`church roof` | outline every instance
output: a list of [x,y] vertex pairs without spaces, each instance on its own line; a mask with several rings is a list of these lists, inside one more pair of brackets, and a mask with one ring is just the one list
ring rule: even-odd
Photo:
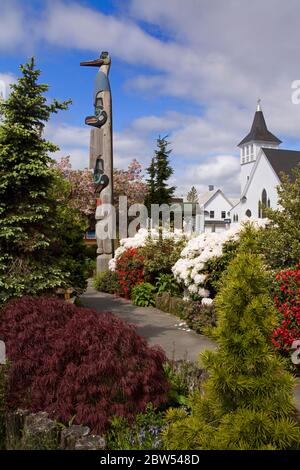
[[280,173],[284,173],[289,176],[293,176],[292,171],[300,162],[300,151],[280,149],[266,148],[262,148],[263,152],[276,173],[280,178]]
[[282,140],[280,140],[268,130],[264,117],[262,110],[261,110],[259,106],[255,113],[251,129],[249,133],[237,146],[240,146],[249,142],[254,141],[272,142],[275,143],[280,144]]

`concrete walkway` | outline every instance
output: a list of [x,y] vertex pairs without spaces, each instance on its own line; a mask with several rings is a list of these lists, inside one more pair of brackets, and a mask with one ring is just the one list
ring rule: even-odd
[[150,345],[160,345],[164,350],[168,358],[180,359],[197,360],[199,353],[207,349],[215,349],[215,344],[205,336],[197,334],[192,331],[186,331],[182,329],[184,325],[178,326],[181,322],[178,318],[174,316],[151,307],[139,307],[135,306],[130,302],[112,295],[99,292],[89,286],[86,291],[81,297],[81,302],[86,307],[93,308],[100,312],[111,312],[128,323],[136,326],[139,334],[147,339]]

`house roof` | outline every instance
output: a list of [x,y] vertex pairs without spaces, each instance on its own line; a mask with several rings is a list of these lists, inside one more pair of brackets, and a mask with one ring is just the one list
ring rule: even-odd
[[213,189],[215,190],[205,192],[205,193],[198,195],[198,202],[200,205],[204,205],[220,190],[218,189]]
[[266,157],[279,178],[282,172],[288,175],[293,177],[292,171],[300,162],[300,151],[280,149],[266,148],[261,148],[266,156]]
[[257,141],[270,142],[280,144],[282,140],[280,140],[268,130],[264,117],[263,112],[259,109],[255,113],[251,129],[247,136],[237,145],[239,146],[252,141]]
[[221,189],[213,189],[215,190],[205,192],[201,195],[198,196],[198,201],[199,205],[205,205],[218,193],[220,193],[224,198],[224,199],[228,201],[228,202],[231,206],[233,205],[230,199],[225,196],[225,195]]

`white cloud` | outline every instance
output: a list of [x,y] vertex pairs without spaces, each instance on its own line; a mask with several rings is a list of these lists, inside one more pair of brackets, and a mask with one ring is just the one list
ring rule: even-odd
[[188,166],[186,172],[186,184],[188,181],[191,185],[195,185],[199,192],[207,191],[209,184],[219,187],[227,194],[231,196],[234,196],[240,193],[240,180],[239,182],[240,166],[239,159],[231,155],[218,155],[198,164]]
[[90,134],[90,129],[84,126],[80,127],[78,126],[74,126],[62,123],[58,123],[56,124],[50,124],[46,126],[45,133],[46,137],[51,140],[56,144],[60,146],[72,146],[72,147],[76,146],[88,148],[89,144]]
[[25,38],[24,19],[24,12],[23,8],[20,8],[20,4],[14,0],[2,0],[0,8],[0,49],[6,51],[21,46]]

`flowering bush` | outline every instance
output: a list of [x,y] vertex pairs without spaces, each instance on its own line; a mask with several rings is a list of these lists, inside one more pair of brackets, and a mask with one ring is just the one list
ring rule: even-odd
[[237,239],[240,231],[240,226],[236,226],[233,228],[219,233],[205,232],[196,237],[191,239],[181,253],[181,257],[175,264],[172,269],[174,275],[177,282],[183,284],[186,290],[186,298],[206,298],[210,296],[210,292],[205,286],[208,275],[206,267],[206,263],[211,260],[222,256],[224,244],[227,242]]
[[115,272],[116,274],[116,291],[119,295],[128,299],[131,297],[131,292],[134,286],[141,284],[144,280],[144,273],[143,269],[144,265],[144,260],[136,248],[129,248],[117,259]]
[[290,353],[292,344],[294,340],[300,340],[300,265],[295,269],[280,272],[276,277],[275,300],[275,305],[279,313],[280,321],[280,326],[276,328],[273,334],[273,344],[284,354]]
[[[142,228],[132,237],[125,238],[120,240],[120,246],[116,249],[114,258],[109,262],[109,269],[113,271],[116,269],[116,263],[118,258],[120,258],[125,251],[130,248],[140,248],[145,247],[148,241],[151,240],[154,244],[158,244],[160,240],[159,232],[155,229],[149,230]],[[161,235],[161,240],[173,240],[176,242],[183,241],[186,239],[186,235],[180,230],[168,231],[164,229]]]
[[68,197],[68,201],[71,207],[76,209],[84,215],[89,216],[95,213],[96,207],[96,201],[93,177],[92,171],[86,169],[84,170],[73,170],[70,161],[70,156],[66,157],[63,157],[53,165],[53,168],[59,171],[70,184]]
[[114,183],[114,203],[116,208],[120,207],[119,206],[119,196],[127,196],[127,201],[129,208],[132,204],[139,203],[143,203],[146,196],[149,190],[148,185],[143,179],[142,171],[142,167],[140,163],[135,159],[128,165],[128,170],[122,170],[114,169],[113,177]]
[[[175,264],[172,271],[178,283],[184,286],[185,290],[185,299],[190,299],[197,300],[210,297],[212,298],[216,295],[218,288],[218,284],[222,274],[236,254],[237,249],[241,242],[248,243],[246,251],[251,249],[251,241],[255,236],[260,228],[264,228],[266,224],[266,220],[251,220],[251,222],[246,222],[235,225],[228,230],[220,232],[205,232],[196,237],[191,239],[183,250],[180,258]],[[250,245],[248,240],[250,235]]]
[[24,408],[34,412],[43,410],[48,412],[50,416],[65,423],[72,419],[74,423],[87,425],[96,433],[102,433],[109,425],[110,420],[115,416],[125,417],[131,422],[137,413],[144,412],[149,401],[157,408],[166,401],[169,388],[163,367],[166,358],[161,350],[147,345],[146,340],[138,335],[133,327],[109,313],[100,313],[91,309],[81,308],[53,298],[43,297],[37,298],[26,297],[9,302],[1,311],[0,320],[0,339],[5,341],[10,365],[8,373],[8,395],[7,404],[10,409]]

